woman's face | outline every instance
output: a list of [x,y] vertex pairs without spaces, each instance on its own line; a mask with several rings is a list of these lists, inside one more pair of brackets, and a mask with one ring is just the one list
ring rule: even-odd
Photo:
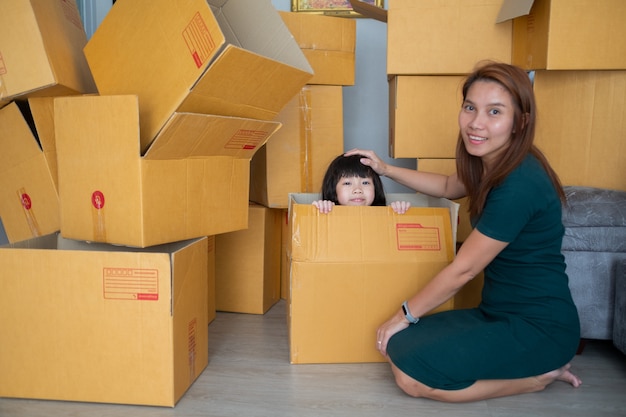
[[484,81],[476,81],[469,88],[458,118],[460,130],[465,147],[468,153],[481,158],[487,167],[502,154],[510,144],[513,129],[514,117],[514,107],[511,96],[498,82]]
[[349,177],[341,177],[336,186],[336,192],[339,205],[354,206],[368,206],[373,203],[375,195],[375,190],[373,181],[371,177],[363,178],[356,176]]

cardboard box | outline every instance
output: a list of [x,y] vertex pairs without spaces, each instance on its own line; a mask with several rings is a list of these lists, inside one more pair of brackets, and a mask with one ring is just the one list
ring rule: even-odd
[[511,63],[511,50],[512,22],[508,20],[501,23],[495,23],[503,0],[394,0],[389,3],[388,11],[387,48],[387,73],[396,75],[435,74],[469,74],[479,61],[489,59],[507,63]]
[[622,190],[626,190],[626,166],[623,156],[626,152],[626,71],[555,71],[547,70],[535,72],[534,85],[538,111],[538,118],[535,143],[544,153],[564,185],[586,186]]
[[[54,123],[49,114],[42,114],[38,105],[29,106],[27,102],[13,102],[0,110],[0,214],[9,242],[15,242],[55,232],[60,229],[60,219],[59,198],[53,171],[56,166],[52,155],[46,155],[39,144],[47,148],[54,147],[53,134],[49,135]],[[49,99],[38,99],[37,103],[46,103]]]
[[343,85],[350,86],[355,84],[356,20],[314,14],[287,12],[279,12],[283,20],[294,37],[314,71],[314,75],[307,84]]
[[249,220],[247,229],[216,236],[216,310],[221,311],[255,314],[263,314],[280,299],[280,285],[281,211],[252,203],[249,208]]
[[67,238],[142,247],[202,236],[208,236],[246,228],[248,219],[249,166],[251,157],[279,127],[280,123],[248,119],[189,113],[175,113],[145,154],[141,156],[139,141],[139,116],[136,96],[86,96],[55,98],[55,121],[60,190],[62,235]]
[[31,0],[29,1],[4,1],[0,3],[0,101],[8,101],[38,96],[55,96],[97,92],[93,79],[82,49],[87,44],[87,37],[81,21],[80,14],[75,0]]
[[221,0],[190,0],[183,2],[173,2],[169,0],[119,0],[113,6],[84,49],[90,67],[100,93],[104,95],[135,94],[139,96],[141,130],[141,152],[145,151],[174,112],[200,113],[268,120],[274,119],[281,109],[312,77],[312,69],[278,13],[269,1]]
[[65,240],[53,234],[27,241],[22,244],[0,248],[1,291],[0,296],[0,338],[11,343],[0,343],[0,397],[7,397],[164,406],[174,406],[208,364],[208,329],[206,325],[207,264],[206,259],[207,247],[206,238],[175,243],[144,250]]
[[[381,362],[385,360],[375,348],[376,329],[395,312],[406,298],[420,289],[438,272],[453,260],[455,251],[456,227],[458,204],[444,199],[435,199],[415,194],[388,194],[389,201],[399,200],[412,201],[413,206],[403,215],[395,214],[390,207],[358,207],[336,206],[330,214],[322,214],[310,203],[319,198],[319,194],[292,194],[289,208],[291,236],[290,242],[291,280],[288,315],[291,363]],[[452,299],[435,310],[453,309]]]
[[455,158],[459,128],[457,120],[462,101],[462,88],[465,76],[438,75],[434,76],[421,76],[394,76],[389,79],[389,126],[390,130],[389,141],[389,154],[395,158]]
[[321,192],[323,178],[330,162],[336,157],[344,152],[343,129],[343,95],[341,86],[306,85],[288,104],[275,119],[284,125],[251,160],[250,200],[272,208],[288,208],[288,193],[302,193]]
[[512,63],[527,69],[574,70],[607,70],[626,69],[626,27],[623,20],[626,15],[626,3],[622,0],[540,0],[526,1],[533,4],[528,15],[518,17],[513,20],[513,32]]

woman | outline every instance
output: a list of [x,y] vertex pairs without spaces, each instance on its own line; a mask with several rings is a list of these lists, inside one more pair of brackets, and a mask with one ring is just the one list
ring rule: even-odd
[[[468,196],[470,215],[474,228],[460,248],[454,261],[441,271],[420,291],[409,298],[394,315],[377,330],[378,349],[389,361],[398,385],[409,395],[450,402],[462,402],[539,391],[556,380],[563,380],[578,388],[582,381],[569,371],[570,361],[577,349],[580,329],[577,311],[570,294],[563,256],[560,251],[564,230],[561,220],[562,207],[565,197],[559,179],[539,150],[533,145],[536,117],[536,108],[531,81],[524,71],[514,66],[490,62],[476,69],[463,84],[463,102],[458,116],[457,173],[447,176],[417,171],[385,164],[374,152],[355,149],[345,155],[362,155],[361,162],[397,182],[425,194],[452,199]],[[478,308],[443,312],[419,318],[450,298],[463,286],[483,270],[485,280],[481,302]]]

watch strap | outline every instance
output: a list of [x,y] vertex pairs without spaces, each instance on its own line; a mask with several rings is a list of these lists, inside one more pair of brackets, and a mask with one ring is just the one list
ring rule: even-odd
[[415,324],[419,322],[419,318],[414,317],[411,313],[408,306],[408,302],[406,300],[402,305],[402,309],[405,316],[405,317],[409,323]]

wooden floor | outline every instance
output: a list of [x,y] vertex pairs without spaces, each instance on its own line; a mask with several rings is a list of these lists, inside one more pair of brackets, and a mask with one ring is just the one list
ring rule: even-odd
[[577,389],[558,381],[543,392],[459,405],[409,398],[396,388],[387,363],[362,364],[290,365],[286,323],[285,302],[281,301],[263,316],[228,313],[219,313],[209,327],[209,366],[174,408],[97,404],[0,398],[0,417],[41,417],[64,416],[98,417],[221,416],[299,416],[377,416],[394,417],[399,416],[492,417],[533,416],[604,417],[626,416],[626,357],[614,348],[611,342],[588,341],[583,353],[574,359],[572,370],[582,378],[583,386]]

